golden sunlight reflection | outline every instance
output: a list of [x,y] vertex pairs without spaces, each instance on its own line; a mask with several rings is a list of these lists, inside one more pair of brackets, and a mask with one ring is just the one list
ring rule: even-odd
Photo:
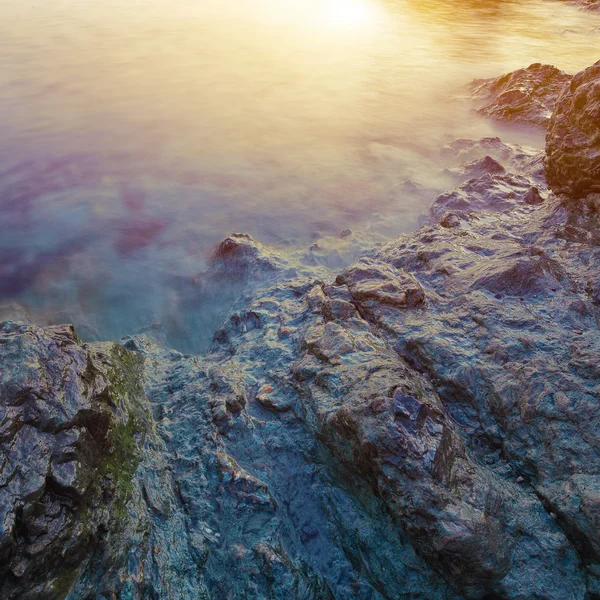
[[[60,322],[84,322],[92,313],[94,335],[115,339],[149,323],[181,319],[195,302],[196,276],[217,243],[233,231],[246,231],[259,240],[286,249],[305,249],[316,241],[349,228],[370,240],[415,228],[436,194],[448,188],[439,148],[453,139],[501,135],[507,141],[543,144],[543,138],[497,130],[491,123],[473,117],[469,103],[460,98],[462,86],[474,77],[490,77],[536,62],[548,62],[573,73],[597,60],[600,43],[600,15],[580,12],[565,2],[546,0],[175,0],[0,0],[0,294],[50,315],[60,311]],[[353,256],[332,256],[337,270]]]
[[330,27],[348,29],[366,28],[373,24],[381,14],[376,4],[370,0],[326,0],[320,4],[318,15],[322,24]]

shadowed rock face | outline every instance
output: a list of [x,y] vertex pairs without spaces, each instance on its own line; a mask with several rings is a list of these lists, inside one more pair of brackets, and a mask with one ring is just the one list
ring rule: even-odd
[[[196,556],[203,551],[201,541],[184,536],[174,484],[160,439],[155,435],[149,405],[143,389],[143,358],[113,343],[82,344],[70,326],[40,328],[36,326],[6,322],[0,325],[0,511],[0,596],[7,599],[30,600],[65,598],[152,598],[185,597],[186,590],[202,591],[195,569]],[[183,573],[178,579],[170,576],[174,570]],[[158,548],[169,548],[168,552],[157,553]]]
[[525,124],[543,128],[547,127],[557,100],[565,87],[571,81],[571,76],[550,65],[544,65],[537,63],[525,68],[504,75],[498,78],[473,81],[470,87],[473,97],[485,104],[478,110],[479,114],[503,122]]
[[600,61],[591,67],[574,76],[570,85],[558,102],[549,125],[546,140],[546,149],[547,157],[545,163],[547,179],[550,186],[555,192],[576,199],[600,192]]
[[0,409],[2,413],[0,440],[2,454],[0,500],[2,529],[0,533],[0,595],[4,598],[53,598],[65,593],[73,582],[79,566],[90,554],[103,531],[118,536],[126,521],[118,516],[123,512],[138,459],[135,432],[143,435],[145,422],[140,404],[143,393],[140,380],[141,361],[115,344],[95,345],[89,348],[83,347],[69,326],[41,329],[37,327],[5,323],[0,327]]

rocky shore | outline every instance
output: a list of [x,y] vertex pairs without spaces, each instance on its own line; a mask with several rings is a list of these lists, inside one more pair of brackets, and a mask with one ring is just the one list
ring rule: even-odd
[[0,325],[0,511],[0,597],[8,599],[255,599],[592,600],[600,598],[600,313],[600,67],[600,62],[573,77],[541,64],[471,86],[485,116],[547,128],[546,151],[540,153],[492,138],[456,141],[442,150],[457,162],[450,172],[458,186],[433,202],[428,225],[367,252],[333,277],[324,269],[302,265],[243,234],[231,235],[216,250],[209,275],[216,286],[235,281],[241,296],[204,356],[185,355],[168,348],[160,328],[113,343],[83,344],[70,326],[41,328],[33,324],[7,321]]

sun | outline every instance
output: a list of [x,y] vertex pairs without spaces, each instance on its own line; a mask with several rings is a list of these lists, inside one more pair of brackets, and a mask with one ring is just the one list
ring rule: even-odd
[[347,29],[359,28],[369,24],[373,21],[376,12],[373,4],[373,0],[322,0],[321,7],[321,17],[325,25]]

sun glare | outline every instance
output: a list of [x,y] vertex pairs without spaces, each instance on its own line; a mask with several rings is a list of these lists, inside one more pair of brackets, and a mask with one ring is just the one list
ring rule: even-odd
[[367,26],[374,20],[376,13],[375,8],[371,0],[322,0],[321,17],[324,25],[353,29]]

